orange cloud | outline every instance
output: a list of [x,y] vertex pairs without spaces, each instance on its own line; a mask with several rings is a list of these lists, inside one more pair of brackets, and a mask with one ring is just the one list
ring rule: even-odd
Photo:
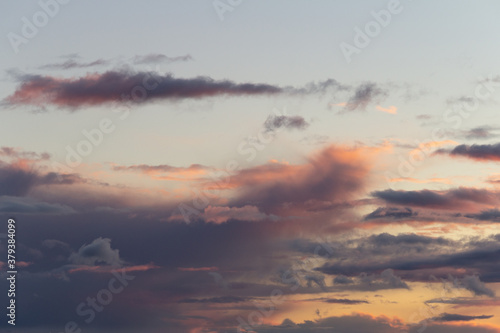
[[379,105],[377,105],[376,108],[377,110],[391,114],[397,114],[397,107],[395,106],[390,106],[389,108],[385,108]]
[[403,177],[399,178],[395,178],[388,180],[391,182],[409,182],[422,184],[429,183],[437,183],[452,184],[452,181],[448,179],[444,178],[437,178],[423,179],[419,179],[408,177]]

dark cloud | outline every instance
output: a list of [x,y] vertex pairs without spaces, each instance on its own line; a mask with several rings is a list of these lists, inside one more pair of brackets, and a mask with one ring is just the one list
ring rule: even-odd
[[[490,282],[500,281],[500,277],[495,266],[500,263],[500,246],[495,238],[461,245],[467,250],[457,251],[453,242],[444,240],[433,240],[430,244],[425,244],[426,240],[422,239],[423,243],[410,245],[406,244],[390,245],[391,237],[383,237],[390,240],[379,244],[387,243],[386,249],[381,245],[375,246],[361,245],[356,249],[359,254],[346,260],[331,259],[329,263],[315,269],[327,274],[355,277],[360,274],[373,273],[390,268],[395,270],[406,279],[421,281],[431,281],[431,275],[438,276],[440,269],[444,269],[441,278],[446,278],[450,273],[446,268],[464,268],[469,275],[464,274],[463,269],[461,274],[462,278],[456,278],[453,283],[459,288],[465,288],[479,295],[493,296],[494,292],[484,284],[474,272],[479,272],[484,280]],[[362,258],[372,258],[371,262],[364,262]],[[413,253],[410,259],[408,253]],[[392,251],[393,255],[387,255]]]
[[447,322],[450,321],[470,321],[480,319],[489,319],[493,317],[493,315],[484,315],[474,316],[455,314],[443,313],[438,316],[431,319],[437,321]]
[[108,71],[104,73],[89,74],[83,77],[68,79],[37,75],[18,74],[14,75],[21,83],[15,92],[4,101],[11,105],[34,105],[39,106],[54,105],[66,108],[73,108],[111,103],[121,103],[130,101],[141,102],[160,100],[176,100],[220,96],[270,95],[281,94],[308,94],[320,92],[324,92],[328,89],[344,89],[334,80],[328,80],[323,82],[310,84],[301,88],[283,87],[267,84],[245,83],[237,83],[227,80],[215,80],[209,77],[184,78],[176,78],[170,74],[163,75],[152,72]]
[[461,156],[480,161],[500,161],[500,143],[495,144],[488,144],[480,145],[476,144],[470,145],[463,144],[456,147],[450,150],[443,149],[439,149],[436,153],[441,154],[448,154],[451,156]]
[[484,210],[477,214],[469,214],[465,215],[466,217],[475,219],[483,221],[487,221],[500,222],[500,210],[496,209],[492,209],[488,210]]
[[56,203],[50,203],[42,202],[33,198],[21,197],[4,196],[0,196],[0,213],[17,214],[68,214],[77,213],[74,209],[68,206]]
[[41,185],[65,185],[81,183],[85,183],[87,181],[75,174],[62,174],[51,172],[44,174],[38,172],[33,168],[29,168],[13,164],[5,164],[0,162],[0,196],[25,196],[35,187]]
[[375,197],[381,199],[389,203],[402,205],[422,207],[437,208],[446,209],[463,207],[463,203],[472,203],[493,204],[499,199],[497,194],[484,189],[480,189],[460,187],[446,191],[433,191],[429,190],[413,191],[394,190],[390,189],[381,191],[376,191],[371,194]]
[[370,220],[375,219],[386,218],[401,219],[414,217],[418,215],[418,213],[410,208],[406,207],[407,208],[389,207],[380,207],[371,213],[365,216],[365,220]]
[[271,115],[265,120],[264,127],[267,132],[270,132],[281,128],[302,130],[308,128],[309,124],[303,117],[299,116]]
[[34,186],[39,182],[39,178],[38,174],[33,171],[27,170],[22,169],[14,166],[6,165],[0,165],[0,195],[15,196],[23,196],[27,194],[31,189]]
[[343,275],[338,275],[340,276],[335,277],[333,281],[334,285],[337,284],[344,285],[349,284],[353,284],[354,282],[354,280],[353,279]]
[[349,111],[360,110],[365,110],[368,105],[373,102],[377,102],[383,97],[387,96],[388,92],[380,87],[376,84],[372,82],[368,82],[362,84],[356,88],[353,95],[349,99],[344,108]]
[[[14,93],[3,100],[4,104],[12,106],[29,105],[44,107],[51,105],[63,108],[75,109],[80,107],[133,102],[139,103],[163,100],[179,101],[180,100],[224,96],[276,95],[280,94],[301,96],[309,94],[340,93],[347,94],[352,93],[343,109],[350,111],[361,109],[365,109],[368,104],[378,101],[387,95],[386,91],[374,83],[363,83],[358,86],[343,85],[333,79],[328,79],[324,81],[308,83],[301,87],[283,87],[275,85],[262,83],[238,83],[228,80],[216,80],[209,77],[177,78],[170,74],[162,74],[154,72],[122,70],[112,70],[102,73],[93,73],[77,78],[60,78],[46,75],[28,74],[11,71],[11,75],[18,81],[19,85]],[[189,60],[189,56],[171,58],[161,55],[149,55],[133,59],[142,63],[160,61],[184,61]],[[58,66],[79,66],[72,60],[68,60],[67,64],[54,64]],[[291,126],[304,126],[298,118],[290,122]]]

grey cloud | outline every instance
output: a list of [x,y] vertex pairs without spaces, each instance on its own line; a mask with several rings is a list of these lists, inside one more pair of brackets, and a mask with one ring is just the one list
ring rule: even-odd
[[80,265],[82,264],[92,266],[101,263],[103,263],[114,266],[119,266],[123,264],[123,262],[119,256],[119,250],[113,250],[111,247],[111,240],[108,238],[100,238],[95,239],[92,243],[83,245],[76,253],[72,253],[69,258],[69,261],[75,264]]
[[267,132],[270,132],[281,128],[290,129],[295,129],[302,130],[308,128],[309,124],[304,118],[300,116],[270,115],[266,120],[264,124],[264,127]]

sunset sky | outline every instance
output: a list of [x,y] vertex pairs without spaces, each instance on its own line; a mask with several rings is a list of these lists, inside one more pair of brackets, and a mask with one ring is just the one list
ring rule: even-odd
[[4,2],[1,6],[0,119],[0,257],[2,306],[7,306],[7,220],[16,220],[16,326],[1,320],[0,332],[47,333],[306,333],[500,333],[500,137],[499,2],[398,0],[314,1],[283,0],[125,1],[30,0]]

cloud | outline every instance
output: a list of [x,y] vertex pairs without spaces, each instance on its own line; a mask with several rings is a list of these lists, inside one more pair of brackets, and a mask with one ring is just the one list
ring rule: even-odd
[[212,221],[216,223],[222,223],[232,219],[247,221],[259,221],[267,219],[275,219],[278,217],[274,216],[265,214],[259,211],[257,207],[248,205],[241,207],[232,207],[214,206],[208,205],[210,206],[206,207],[202,216],[207,221]]
[[[492,297],[495,293],[485,285],[479,278],[477,274],[481,275],[485,281],[492,282],[500,281],[500,276],[496,268],[500,261],[499,255],[500,249],[498,242],[498,237],[492,237],[480,241],[476,240],[469,243],[454,242],[446,239],[412,235],[402,237],[382,234],[369,237],[363,241],[359,240],[359,245],[354,248],[352,244],[343,248],[339,248],[331,260],[315,270],[327,274],[348,276],[352,278],[366,274],[375,273],[390,268],[398,272],[405,279],[417,281],[431,281],[431,275],[445,279],[451,274],[459,276],[453,280],[455,287],[469,290],[478,295],[486,295]],[[348,254],[355,248],[356,255]],[[457,251],[459,247],[465,250]],[[367,262],[365,258],[372,258]]]
[[369,103],[379,101],[383,97],[387,96],[388,92],[380,87],[376,84],[372,82],[364,83],[357,87],[353,95],[349,99],[346,104],[344,108],[348,111],[361,110],[365,110]]
[[[19,82],[17,89],[3,100],[4,105],[14,106],[29,105],[40,107],[54,106],[74,110],[81,107],[105,105],[117,105],[132,102],[139,103],[159,101],[175,101],[213,97],[269,95],[277,95],[300,96],[313,94],[336,93],[341,93],[348,97],[348,101],[344,106],[345,111],[364,110],[370,103],[378,102],[389,93],[386,90],[371,82],[361,84],[357,86],[343,85],[333,79],[317,82],[312,82],[298,87],[284,86],[261,83],[239,83],[229,80],[216,80],[210,77],[202,76],[191,78],[177,78],[168,73],[162,74],[156,72],[124,70],[111,70],[100,73],[88,73],[84,76],[68,78],[34,74],[12,73],[13,77]],[[167,61],[185,61],[190,59],[186,56],[173,58],[165,58],[161,55],[155,54],[133,58],[136,62],[145,63],[157,62],[163,59]],[[306,123],[298,118],[283,120],[283,126],[304,127]],[[73,65],[71,59],[69,66]]]
[[122,70],[123,71],[109,71],[102,73],[95,73],[77,78],[58,78],[49,76],[22,74],[17,75],[20,84],[14,93],[3,101],[12,106],[24,105],[46,106],[52,105],[64,108],[74,109],[79,107],[121,103],[131,101],[140,102],[164,100],[178,100],[209,97],[226,96],[273,95],[280,94],[307,94],[323,92],[330,88],[335,89],[343,89],[335,80],[328,80],[323,82],[310,84],[302,88],[282,87],[268,84],[244,83],[238,83],[228,80],[215,80],[209,77],[181,78],[176,78],[171,74],[160,74],[152,72],[134,72]]
[[450,150],[440,149],[435,153],[442,154],[448,154],[451,156],[461,156],[472,159],[478,161],[500,161],[500,143],[495,144],[491,144],[477,145],[478,144],[468,145],[464,144],[456,146],[456,147]]
[[489,210],[484,210],[477,214],[468,214],[464,216],[468,218],[473,218],[478,220],[487,221],[500,222],[500,210],[496,209],[491,209]]
[[69,261],[75,264],[92,266],[104,263],[113,266],[121,266],[123,263],[119,256],[119,250],[113,250],[111,247],[111,240],[108,238],[104,238],[100,237],[96,239],[92,243],[81,246],[79,250],[75,253],[70,254]]
[[145,174],[150,176],[153,178],[163,180],[194,180],[196,177],[204,175],[208,173],[208,171],[214,170],[213,168],[198,164],[193,164],[187,167],[177,167],[169,165],[164,164],[160,165],[151,165],[142,164],[138,165],[124,166],[114,165],[113,168],[114,171],[126,172],[137,172]]
[[468,290],[473,292],[475,295],[479,296],[483,295],[491,297],[495,297],[495,292],[489,288],[481,281],[477,275],[473,275],[467,276],[461,279],[455,279],[455,286],[462,287]]
[[207,298],[197,299],[192,299],[194,298],[180,300],[179,303],[214,303],[218,304],[235,303],[239,303],[247,301],[251,299],[249,298],[234,296],[222,296],[220,297]]
[[293,165],[278,163],[271,163],[241,170],[229,178],[219,181],[224,187],[238,190],[236,197],[231,204],[237,206],[252,205],[258,207],[260,211],[273,214],[310,211],[327,208],[337,203],[347,201],[356,193],[363,189],[369,165],[361,150],[334,146],[328,146],[307,159],[307,163],[299,165]]
[[432,299],[425,302],[425,303],[438,304],[449,304],[454,305],[453,308],[466,307],[495,307],[500,306],[500,299],[494,298],[496,299],[485,299],[483,298],[479,299],[476,297],[454,297],[452,298],[442,298]]
[[50,203],[42,202],[32,198],[24,197],[0,196],[0,212],[4,213],[15,214],[69,214],[76,213],[75,210],[68,206],[56,203]]
[[348,305],[363,304],[369,304],[369,302],[365,300],[361,300],[345,299],[329,298],[325,298],[323,299],[319,299],[326,303],[333,304],[344,304]]
[[388,107],[390,108],[385,108],[379,105],[377,105],[376,108],[377,110],[391,114],[397,114],[397,107],[393,106]]
[[498,329],[494,327],[489,326],[485,325],[479,325],[457,324],[433,324],[429,325],[425,324],[415,325],[407,332],[409,333],[418,333],[422,332],[429,333],[498,333]]
[[5,157],[14,158],[12,159],[22,160],[37,161],[46,160],[50,159],[50,154],[46,153],[39,153],[28,151],[24,151],[18,148],[12,147],[3,146],[1,147],[0,148],[0,156]]
[[[344,275],[340,274],[333,279],[333,287],[329,289],[332,291],[346,291],[350,290],[359,291],[373,291],[391,289],[410,289],[407,283],[403,281],[400,277],[395,275],[393,269],[384,269],[381,273],[369,274],[363,272],[356,276],[348,277]],[[324,273],[329,274],[329,270],[324,267],[314,269]]]
[[[285,319],[281,325],[256,327],[252,329],[259,333],[314,333],[327,332],[338,333],[342,332],[357,333],[364,333],[368,332],[375,333],[404,333],[405,325],[399,319],[395,318],[391,319],[384,316],[376,317],[365,314],[353,314],[348,316],[330,317],[324,318],[313,321],[307,320],[302,323],[295,323],[289,319]],[[248,326],[247,330],[252,328]]]
[[408,182],[420,184],[433,183],[439,183],[450,184],[453,182],[449,179],[443,178],[436,178],[422,179],[418,179],[410,177],[398,177],[400,178],[395,178],[389,179],[389,182]]
[[308,128],[309,124],[303,117],[299,116],[292,116],[280,115],[282,116],[275,115],[271,115],[265,120],[264,127],[267,132],[271,132],[281,128],[290,129],[295,129],[302,130]]
[[182,62],[191,61],[194,59],[189,54],[182,56],[170,57],[163,54],[159,54],[151,53],[153,54],[139,55],[134,57],[133,60],[134,64],[152,64],[163,63]]
[[73,59],[69,59],[65,61],[58,63],[47,64],[39,67],[39,69],[54,70],[64,70],[78,68],[88,68],[97,66],[101,66],[109,64],[109,61],[104,59],[98,59],[94,61],[85,63],[83,62],[79,62]]
[[76,174],[61,174],[53,172],[45,173],[40,173],[31,161],[14,162],[11,164],[7,164],[0,161],[0,196],[25,196],[34,188],[41,185],[67,185],[83,183],[87,181]]
[[0,165],[0,195],[15,196],[24,196],[36,185],[39,180],[38,176],[35,172],[8,165]]
[[489,319],[493,317],[493,315],[484,315],[474,316],[455,314],[443,313],[438,316],[431,319],[437,321],[441,321],[445,322],[452,321],[470,321],[478,319]]
[[407,218],[411,218],[417,216],[419,213],[407,207],[406,208],[388,207],[379,207],[374,211],[366,215],[364,219],[367,220],[377,219],[384,218],[400,219]]
[[498,202],[498,196],[496,193],[483,189],[468,188],[464,187],[457,188],[446,191],[433,191],[429,190],[413,191],[394,190],[390,189],[381,191],[372,192],[372,195],[389,203],[394,204],[412,206],[444,209],[459,208],[471,203],[486,204],[493,204]]
[[463,132],[462,135],[464,138],[472,140],[473,139],[488,139],[493,138],[498,136],[499,135],[492,132],[499,129],[498,128],[489,126],[482,126],[480,127],[476,127],[469,130]]
[[336,284],[344,285],[349,284],[353,284],[354,282],[354,280],[348,277],[343,275],[339,275],[334,278],[333,282],[334,286]]

